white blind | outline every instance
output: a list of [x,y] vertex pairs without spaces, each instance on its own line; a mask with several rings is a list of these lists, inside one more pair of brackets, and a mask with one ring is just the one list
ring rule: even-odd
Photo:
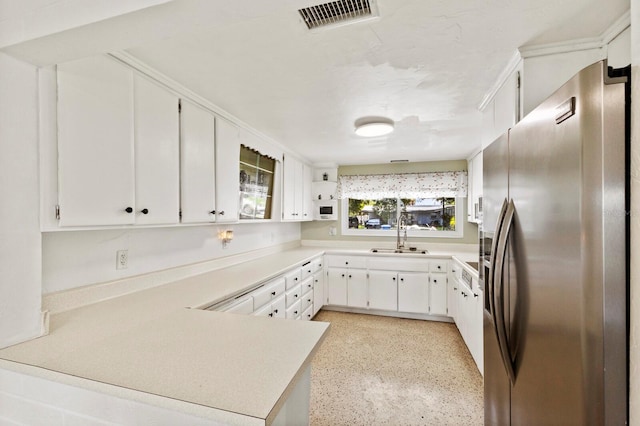
[[337,193],[339,198],[371,199],[394,198],[428,198],[451,197],[463,197],[467,195],[467,171],[448,171],[446,172],[412,173],[398,174],[360,175],[344,175],[339,177]]

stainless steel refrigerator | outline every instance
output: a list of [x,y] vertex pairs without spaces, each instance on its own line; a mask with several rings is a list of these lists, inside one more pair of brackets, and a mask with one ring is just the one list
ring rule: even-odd
[[604,61],[584,69],[510,130],[485,149],[483,155],[483,213],[481,261],[484,267],[484,341],[485,425],[624,425],[628,420],[628,197],[628,79],[624,70],[609,70]]

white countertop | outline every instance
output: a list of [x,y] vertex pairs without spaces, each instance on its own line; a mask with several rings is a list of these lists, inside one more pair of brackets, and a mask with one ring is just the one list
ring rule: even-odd
[[319,254],[322,250],[302,248],[268,256],[249,262],[54,315],[51,317],[50,334],[0,351],[0,358],[94,381],[213,408],[212,419],[218,409],[266,420],[283,402],[283,398],[309,363],[329,327],[327,323],[285,320],[200,310],[191,308],[210,304],[235,295],[267,278],[272,277]]
[[203,415],[202,406],[211,408],[210,419],[220,419],[220,410],[260,419],[271,418],[279,408],[296,381],[296,377],[306,369],[329,327],[327,323],[285,320],[194,309],[211,305],[239,294],[323,253],[374,255],[408,256],[428,259],[457,256],[463,259],[474,259],[468,249],[459,253],[430,252],[426,254],[374,254],[362,249],[318,247],[300,247],[122,296],[52,315],[50,322],[50,334],[0,351],[0,358],[33,367],[32,374],[46,377],[47,372],[61,373],[90,381],[95,389],[95,383],[112,385],[130,394],[130,390],[197,405],[199,415]]

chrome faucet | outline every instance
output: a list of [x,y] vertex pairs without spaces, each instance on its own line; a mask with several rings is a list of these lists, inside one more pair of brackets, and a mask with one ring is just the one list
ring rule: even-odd
[[[399,251],[405,248],[407,241],[407,226],[408,218],[406,212],[401,212],[397,225],[397,250]],[[404,233],[402,240],[401,238],[400,233],[402,228]]]

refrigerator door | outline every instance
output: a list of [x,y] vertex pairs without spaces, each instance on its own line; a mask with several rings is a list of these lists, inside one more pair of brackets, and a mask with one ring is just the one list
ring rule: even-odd
[[[608,140],[603,145],[603,63],[597,63],[583,70],[512,129],[509,141],[509,194],[516,208],[510,236],[509,281],[509,349],[515,368],[515,379],[511,391],[511,425],[558,425],[622,424],[605,419],[604,378],[604,255],[603,233],[608,224],[603,217],[604,209],[614,212],[624,212],[624,196],[609,198],[603,187],[603,159],[609,149],[624,152],[624,140]],[[605,255],[625,257],[623,224],[620,244]],[[619,350],[627,343],[613,341],[611,350]],[[616,191],[624,195],[624,182]],[[616,416],[611,411],[607,406],[607,415]],[[624,161],[617,167],[624,171]],[[612,365],[625,370],[625,365]]]
[[484,363],[485,424],[490,425],[505,425],[510,423],[510,385],[496,336],[496,326],[492,315],[491,300],[493,293],[492,267],[493,261],[492,252],[495,248],[496,229],[501,218],[503,202],[508,198],[508,139],[506,134],[499,138],[486,148],[483,153],[483,217],[482,232],[484,256],[481,260],[481,264],[484,268],[484,309],[483,313]]

